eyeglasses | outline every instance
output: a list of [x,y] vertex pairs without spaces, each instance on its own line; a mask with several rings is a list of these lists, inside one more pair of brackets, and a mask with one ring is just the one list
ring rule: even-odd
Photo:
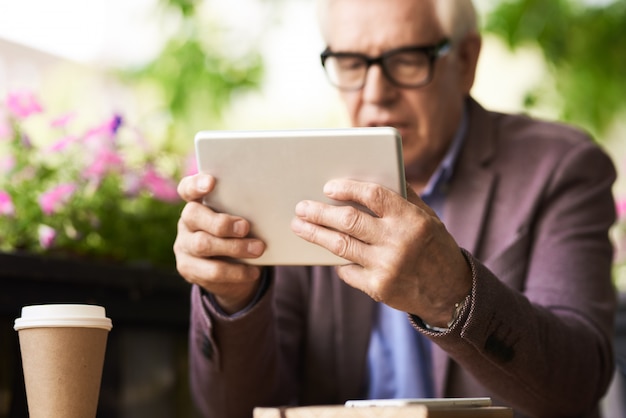
[[383,73],[390,82],[398,87],[409,88],[418,88],[431,82],[434,65],[436,60],[450,51],[451,45],[449,39],[445,39],[436,45],[422,46],[410,46],[390,50],[377,57],[370,57],[363,54],[347,52],[332,52],[328,47],[321,55],[321,61],[330,82],[341,90],[352,91],[362,89],[365,85],[368,69],[375,64],[380,65]]

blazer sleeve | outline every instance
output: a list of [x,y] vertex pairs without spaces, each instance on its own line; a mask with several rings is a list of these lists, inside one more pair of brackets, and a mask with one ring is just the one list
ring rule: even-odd
[[494,258],[483,262],[466,253],[467,258],[472,267],[474,284],[470,303],[459,322],[447,333],[434,333],[416,325],[480,383],[516,409],[533,416],[578,416],[591,413],[606,390],[613,374],[612,334],[616,299],[611,279],[612,247],[608,234],[615,217],[612,187],[616,174],[610,160],[598,147],[584,140],[563,153],[545,178],[545,185],[536,196],[527,196],[520,190],[520,198],[537,199],[532,213],[519,229],[516,238]]
[[[267,294],[245,314],[234,317],[226,317],[210,303],[206,294],[197,286],[193,286],[191,294],[191,309],[189,343],[191,392],[195,404],[203,416],[209,417],[250,418],[253,408],[259,406],[288,405],[291,397],[289,386],[281,382],[283,376],[276,372],[281,369],[276,346],[277,336],[272,317],[271,296]],[[273,280],[271,280],[266,293],[273,293]]]

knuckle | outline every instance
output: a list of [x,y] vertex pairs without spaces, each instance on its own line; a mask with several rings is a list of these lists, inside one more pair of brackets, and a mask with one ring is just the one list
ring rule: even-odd
[[306,223],[302,224],[300,233],[302,237],[303,237],[310,241],[314,241],[317,239],[318,235],[318,230],[310,224],[309,223]]
[[233,228],[233,221],[230,215],[225,214],[221,213],[217,213],[211,220],[211,229],[214,234],[218,236],[223,237],[230,236]]
[[384,296],[385,292],[384,287],[384,280],[382,280],[380,276],[376,276],[369,281],[369,290],[368,292],[369,296],[377,302],[382,302],[385,300]]
[[191,231],[204,231],[212,235],[223,237],[229,235],[232,228],[232,217],[226,214],[213,212],[211,209],[200,203],[194,202],[189,202],[183,208],[179,222],[179,232],[183,227]]
[[176,268],[179,273],[187,282],[192,283],[196,282],[194,278],[195,274],[195,270],[193,268],[193,264],[189,262],[189,259],[185,257],[176,257]]
[[174,248],[180,248],[181,245],[183,240],[183,237],[190,232],[190,230],[189,226],[183,217],[180,217],[177,223],[177,234],[175,242]]
[[250,270],[248,265],[222,261],[217,261],[209,264],[204,276],[205,277],[204,282],[206,287],[210,284],[215,287],[218,286],[229,286],[238,283],[243,283],[251,280],[249,272]]
[[364,191],[365,200],[373,202],[379,202],[383,200],[385,195],[382,186],[376,184],[367,184]]
[[205,256],[212,255],[211,252],[213,248],[212,241],[207,233],[197,232],[191,235],[191,239],[189,244],[191,252],[194,254]]
[[195,203],[191,202],[185,205],[181,211],[180,220],[183,221],[187,219],[191,219],[193,216],[195,207]]
[[180,233],[182,231],[186,230],[186,226],[182,215],[181,213],[181,217],[178,219],[177,224],[177,231]]
[[177,188],[177,193],[183,200],[187,201],[189,200],[188,193],[187,193],[189,181],[187,178],[184,178],[178,183]]
[[201,212],[203,205],[196,202],[189,202],[182,208],[180,219],[187,224],[189,224],[193,221],[198,218]]
[[222,263],[210,262],[212,263],[206,263],[204,274],[204,282],[206,283],[210,282],[214,282],[216,278],[222,278],[227,276],[225,271],[224,264]]
[[358,232],[361,217],[359,212],[355,207],[347,206],[342,217],[340,219],[340,223],[341,229],[348,233],[352,234],[353,233]]
[[335,254],[341,257],[345,257],[348,255],[350,247],[350,241],[349,237],[343,234],[338,234],[337,238],[334,241],[331,247],[331,251]]
[[183,245],[182,245],[180,236],[181,235],[177,236],[172,246],[174,254],[177,255],[181,253],[182,253],[183,249]]
[[243,239],[231,239],[226,241],[226,246],[225,250],[227,255],[234,257],[244,257],[248,255],[248,241]]

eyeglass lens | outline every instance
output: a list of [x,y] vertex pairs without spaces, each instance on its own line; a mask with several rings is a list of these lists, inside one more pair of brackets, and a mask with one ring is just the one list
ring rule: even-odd
[[384,74],[395,84],[407,87],[417,87],[425,84],[429,81],[432,64],[432,60],[426,52],[419,50],[411,50],[409,51],[397,51],[383,56],[378,60],[372,60],[363,55],[355,54],[344,54],[330,55],[326,57],[325,68],[331,83],[342,89],[351,90],[359,89],[364,86],[369,66],[377,62],[381,64]]

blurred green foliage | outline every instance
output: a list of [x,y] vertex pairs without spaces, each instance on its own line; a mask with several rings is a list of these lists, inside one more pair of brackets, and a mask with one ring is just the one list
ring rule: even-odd
[[201,0],[161,0],[162,4],[167,7],[171,7],[180,11],[182,15],[187,17],[192,16],[195,14],[197,7],[201,2]]
[[228,108],[235,94],[259,88],[263,73],[263,62],[255,43],[259,39],[249,39],[249,45],[238,46],[236,54],[232,52],[233,48],[224,39],[223,33],[227,28],[220,27],[215,23],[218,19],[209,20],[198,11],[204,2],[197,0],[162,0],[159,4],[165,14],[174,15],[178,23],[173,34],[167,41],[158,56],[140,68],[125,71],[122,78],[130,82],[150,86],[157,91],[163,102],[163,109],[160,109],[161,116],[165,115],[169,121],[168,132],[164,133],[164,148],[168,150],[175,149],[189,149],[194,134],[200,129],[214,129],[218,126],[224,111]]
[[560,119],[584,126],[601,139],[618,116],[626,110],[626,0],[596,2],[577,0],[503,0],[488,14],[484,29],[502,38],[511,49],[534,44],[540,48],[553,77],[527,93],[524,105],[530,109],[543,104],[559,109]]

